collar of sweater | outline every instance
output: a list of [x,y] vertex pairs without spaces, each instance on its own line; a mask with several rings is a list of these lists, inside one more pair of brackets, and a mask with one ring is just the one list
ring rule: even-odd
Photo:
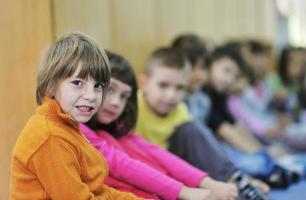
[[40,114],[44,115],[50,118],[56,122],[58,122],[62,124],[64,124],[71,127],[77,131],[78,132],[80,132],[79,127],[79,123],[71,116],[70,115],[63,112],[59,104],[56,100],[49,97],[44,97],[43,102],[37,109],[36,112]]

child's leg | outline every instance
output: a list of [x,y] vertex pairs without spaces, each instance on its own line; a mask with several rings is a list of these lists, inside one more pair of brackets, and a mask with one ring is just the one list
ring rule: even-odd
[[219,142],[217,141],[208,128],[204,127],[202,124],[194,122],[189,122],[184,124],[177,128],[175,132],[169,140],[170,145],[169,150],[190,163],[194,166],[200,169],[208,172],[214,179],[222,181],[226,181],[238,170],[229,159],[226,154],[220,146]]
[[221,143],[224,150],[227,154],[229,158],[237,168],[238,168],[247,174],[253,176],[266,176],[272,173],[273,169],[274,169],[275,163],[273,159],[268,153],[264,151],[260,151],[252,153],[245,153],[238,150],[225,143]]

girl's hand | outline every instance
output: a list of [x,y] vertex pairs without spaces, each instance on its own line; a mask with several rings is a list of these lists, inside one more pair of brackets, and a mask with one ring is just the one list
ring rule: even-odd
[[184,200],[215,200],[215,198],[213,196],[211,191],[207,189],[193,188],[186,187],[184,186],[179,194],[179,199]]
[[238,192],[237,188],[234,184],[230,183],[226,183],[217,181],[214,180],[209,177],[206,177],[201,181],[200,186],[201,188],[210,189],[215,198],[215,200],[236,200],[238,196]]

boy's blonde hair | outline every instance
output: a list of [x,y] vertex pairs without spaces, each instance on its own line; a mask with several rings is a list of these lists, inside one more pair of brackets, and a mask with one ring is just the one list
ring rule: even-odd
[[108,59],[104,50],[99,48],[97,43],[84,34],[80,33],[70,33],[65,35],[48,48],[39,66],[38,70],[36,92],[36,100],[38,105],[42,104],[42,101],[45,96],[49,96],[53,94],[57,86],[58,82],[73,75],[80,66],[81,68],[77,77],[82,78],[88,78],[89,76],[95,79],[99,83],[103,83],[108,86],[110,78],[110,68]]
[[186,71],[190,71],[191,67],[190,63],[189,62],[186,58],[186,57],[180,49],[171,47],[162,47],[157,49],[156,49],[150,56],[144,68],[144,74],[150,76],[152,72],[153,68],[155,68],[161,66],[168,68],[169,68]]

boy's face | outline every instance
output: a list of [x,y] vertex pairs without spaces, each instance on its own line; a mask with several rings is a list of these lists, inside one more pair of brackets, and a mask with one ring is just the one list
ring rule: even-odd
[[191,78],[188,85],[188,90],[190,93],[194,92],[198,90],[207,82],[208,76],[207,70],[205,68],[205,64],[204,59],[198,59],[194,66],[193,67],[192,71]]
[[152,67],[153,68],[150,75],[144,75],[143,83],[141,88],[144,94],[144,97],[150,108],[157,114],[161,116],[164,116],[170,113],[173,109],[184,97],[187,85],[189,81],[190,77],[190,70],[183,70],[175,69],[167,67],[160,66]]
[[268,55],[267,55],[264,53],[259,53],[255,54],[251,52],[247,48],[243,48],[242,50],[242,54],[245,60],[249,67],[251,67],[255,74],[257,80],[261,80],[264,78],[268,71]]
[[236,63],[232,60],[230,58],[224,57],[212,63],[210,67],[210,82],[214,89],[221,93],[228,92],[231,90],[237,78],[239,73],[239,69]]
[[90,77],[87,79],[82,79],[77,77],[79,69],[72,76],[63,80],[57,85],[54,97],[57,101],[61,107],[62,111],[68,114],[74,118],[77,122],[84,123],[90,120],[97,111],[102,101],[103,83],[98,83]]
[[258,79],[264,79],[268,71],[268,59],[266,55],[264,54],[255,54],[253,55],[252,56],[252,63],[251,65],[254,69],[255,75],[256,75]]

